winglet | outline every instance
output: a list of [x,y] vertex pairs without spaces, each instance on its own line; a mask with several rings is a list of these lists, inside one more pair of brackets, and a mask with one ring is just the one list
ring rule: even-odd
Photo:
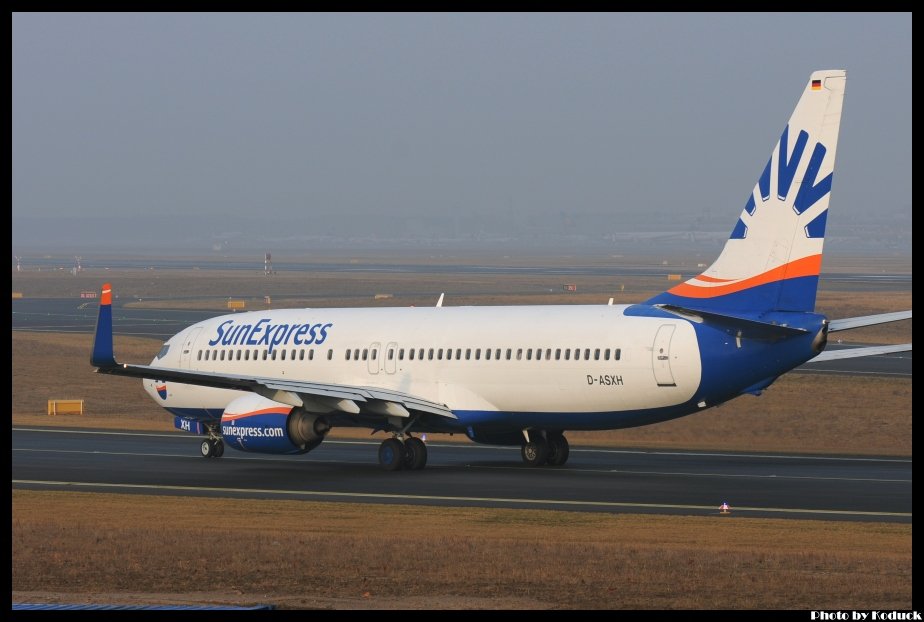
[[113,345],[111,293],[111,284],[107,283],[102,286],[96,330],[91,355],[91,364],[96,367],[101,368],[113,367],[118,365],[114,358]]
[[445,293],[441,293],[441,294],[437,302],[436,307],[442,307]]

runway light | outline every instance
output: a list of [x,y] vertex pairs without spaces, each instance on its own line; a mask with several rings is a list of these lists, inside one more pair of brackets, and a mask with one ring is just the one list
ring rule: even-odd
[[426,433],[423,433],[421,436],[421,440],[424,442],[428,441],[427,440],[427,437]]
[[731,512],[729,504],[725,501],[724,500],[719,509],[720,509],[720,514],[730,514]]

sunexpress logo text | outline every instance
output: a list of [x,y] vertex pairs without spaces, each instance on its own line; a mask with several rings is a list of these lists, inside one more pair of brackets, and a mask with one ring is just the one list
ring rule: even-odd
[[333,324],[329,323],[303,324],[273,324],[269,318],[263,318],[252,324],[246,323],[238,323],[234,320],[227,320],[216,327],[216,336],[207,343],[211,346],[221,345],[226,346],[234,345],[247,346],[266,346],[271,353],[275,347],[292,345],[297,346],[320,345],[324,343]]

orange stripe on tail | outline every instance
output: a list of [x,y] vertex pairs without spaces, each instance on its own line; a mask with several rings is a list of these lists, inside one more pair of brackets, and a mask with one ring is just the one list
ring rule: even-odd
[[[671,294],[692,298],[711,298],[734,293],[762,285],[786,279],[810,276],[819,276],[822,256],[819,254],[806,257],[775,268],[756,276],[724,285],[712,287],[702,287],[685,282],[669,290]],[[695,278],[708,282],[714,281],[709,277],[705,278],[700,276]]]
[[111,294],[112,288],[111,284],[107,283],[102,286],[100,302],[101,305],[111,305]]

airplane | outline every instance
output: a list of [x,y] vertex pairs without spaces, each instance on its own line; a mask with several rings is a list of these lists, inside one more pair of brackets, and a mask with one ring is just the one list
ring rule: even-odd
[[565,431],[616,429],[651,424],[696,413],[744,394],[759,394],[783,374],[806,362],[909,351],[911,343],[824,351],[829,333],[910,318],[912,310],[831,321],[814,311],[846,78],[844,70],[814,71],[717,260],[701,273],[640,304],[535,306],[288,309],[229,314],[196,323],[168,339],[149,365],[119,364],[113,355],[112,285],[103,284],[91,360],[98,373],[141,378],[149,396],[174,416],[175,427],[203,436],[201,455],[221,458],[226,445],[243,452],[302,454],[318,447],[334,426],[367,428],[388,435],[377,450],[380,466],[388,471],[423,469],[429,456],[423,433],[462,433],[474,442],[521,447],[522,460],[529,466],[563,466],[570,456]]

